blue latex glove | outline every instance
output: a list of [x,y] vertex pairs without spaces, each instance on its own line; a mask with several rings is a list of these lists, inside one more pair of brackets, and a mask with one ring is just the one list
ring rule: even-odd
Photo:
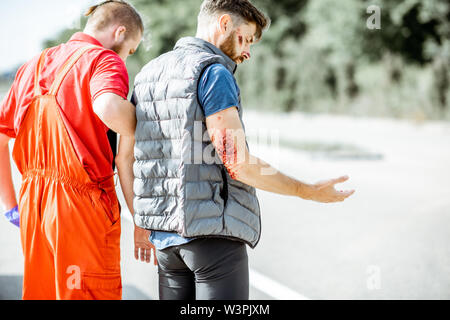
[[5,217],[6,217],[8,221],[15,225],[15,226],[20,227],[20,218],[18,210],[18,206],[16,206],[16,207],[5,213]]

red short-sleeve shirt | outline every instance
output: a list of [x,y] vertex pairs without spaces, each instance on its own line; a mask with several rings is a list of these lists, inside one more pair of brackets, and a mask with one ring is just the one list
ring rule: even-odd
[[[114,52],[104,48],[95,38],[80,32],[73,35],[71,39],[66,43],[50,49],[47,53],[44,61],[39,83],[43,94],[48,93],[57,73],[70,56],[78,49],[89,44],[100,46],[84,54],[67,75],[60,88],[56,98],[60,107],[62,118],[78,158],[93,181],[98,181],[113,174],[112,167],[113,155],[107,135],[108,129],[93,111],[92,103],[100,95],[104,93],[114,93],[126,99],[129,91],[129,80],[127,71],[124,61]],[[19,131],[21,123],[32,100],[34,92],[34,80],[36,65],[40,56],[36,56],[19,69],[13,84],[0,106],[0,131],[14,139]]]

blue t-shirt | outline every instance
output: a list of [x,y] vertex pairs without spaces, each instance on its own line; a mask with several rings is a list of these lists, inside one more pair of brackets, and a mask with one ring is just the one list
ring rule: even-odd
[[[206,68],[200,79],[198,86],[198,96],[200,104],[204,111],[205,117],[207,117],[231,107],[237,107],[239,103],[239,89],[233,75],[221,64],[212,64]],[[150,240],[158,250],[177,245],[182,245],[192,240],[171,232],[153,231],[150,236]]]

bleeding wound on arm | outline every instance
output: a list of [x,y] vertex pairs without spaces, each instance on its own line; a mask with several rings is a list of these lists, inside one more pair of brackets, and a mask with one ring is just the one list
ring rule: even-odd
[[220,130],[215,130],[214,134],[213,134],[211,139],[222,162],[229,174],[232,179],[236,179],[237,171],[237,149],[235,140],[235,136],[231,129],[224,129]]

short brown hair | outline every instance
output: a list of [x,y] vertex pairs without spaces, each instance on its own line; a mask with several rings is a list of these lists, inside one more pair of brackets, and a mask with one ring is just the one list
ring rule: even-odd
[[127,31],[134,35],[139,31],[143,34],[144,30],[144,25],[141,17],[134,7],[125,1],[117,0],[108,0],[89,8],[84,15],[88,17],[87,25],[91,24],[98,30],[102,30],[114,23],[118,23],[126,27]]
[[251,3],[249,0],[204,0],[201,6],[200,11],[200,16],[206,15],[211,16],[221,13],[228,13],[233,16],[241,18],[248,23],[252,22],[256,24],[256,38],[258,41],[261,37],[264,30],[269,27],[270,23],[270,18],[268,17]]

